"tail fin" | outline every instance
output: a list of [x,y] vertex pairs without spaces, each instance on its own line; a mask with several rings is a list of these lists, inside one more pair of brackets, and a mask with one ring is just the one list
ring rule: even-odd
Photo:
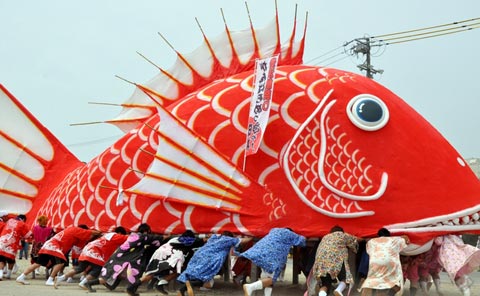
[[[0,205],[1,209],[13,213],[28,213],[28,218],[35,218],[36,214],[42,203],[56,185],[73,169],[82,165],[81,161],[77,158],[47,129],[0,83]],[[27,220],[32,223],[32,219]]]

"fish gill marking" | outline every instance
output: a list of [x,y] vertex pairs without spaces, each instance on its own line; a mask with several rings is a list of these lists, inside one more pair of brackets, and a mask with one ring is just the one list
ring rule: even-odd
[[[290,157],[284,157],[283,162],[287,177],[297,195],[310,207],[316,211],[328,216],[345,218],[365,216],[375,214],[371,211],[363,211],[360,206],[356,204],[355,200],[350,198],[355,204],[354,205],[348,204],[342,199],[344,195],[350,197],[358,197],[359,200],[364,200],[364,198],[351,194],[346,194],[338,190],[332,190],[325,185],[325,175],[323,180],[320,179],[321,184],[331,191],[326,196],[323,205],[317,206],[317,201],[323,201],[322,197],[324,193],[323,187],[319,187],[316,194],[317,196],[310,201],[305,195],[306,192],[301,190],[300,189],[293,180],[293,175],[288,173],[291,161]],[[319,127],[320,138],[320,161],[316,165],[319,173],[323,173],[323,167],[320,163],[325,160],[325,146],[327,146],[325,132],[325,118],[331,107],[336,101],[334,100],[327,105],[321,114],[320,119],[320,123],[315,125]],[[297,131],[294,137],[290,142],[287,151],[292,151],[292,146],[300,136],[301,133],[309,129],[308,124],[313,121],[314,122],[316,117],[331,94],[334,90],[330,90],[319,103],[316,109]],[[353,208],[360,209],[361,212],[353,213],[347,211]],[[339,211],[341,207],[344,212],[341,213],[329,211],[330,208],[335,211]],[[301,145],[304,141],[300,141],[297,145]],[[342,146],[339,150],[340,151],[344,150]],[[336,137],[342,140],[343,137]],[[339,143],[340,147],[342,142],[341,140]]]
[[[386,189],[388,181],[388,174],[383,171],[380,184],[378,191],[374,194],[361,196],[340,191],[335,187],[330,184],[326,178],[324,168],[324,160],[326,155],[327,145],[327,135],[328,131],[326,125],[326,118],[330,109],[336,102],[336,100],[332,100],[326,105],[324,109],[321,113],[320,120],[320,131],[321,145],[320,150],[318,171],[319,173],[320,179],[325,187],[326,187],[331,191],[341,197],[353,200],[365,201],[378,199],[383,195]],[[316,109],[318,110],[313,113],[317,113],[320,110]],[[364,174],[367,179],[366,171]]]
[[[356,184],[350,184],[354,181],[352,169],[347,165],[352,163],[351,158],[351,154],[348,153],[348,147],[352,142],[347,139],[345,145],[342,144],[342,139],[346,138],[347,134],[344,132],[337,136],[335,134],[336,130],[341,126],[338,123],[331,128],[329,128],[331,119],[329,116],[326,120],[327,131],[329,131],[329,136],[335,143],[330,147],[331,155],[326,156],[326,165],[332,168],[327,178],[331,183],[338,187],[339,180],[335,181],[336,182],[332,181],[333,178],[332,173],[336,175],[335,177],[339,179],[345,184],[341,186],[341,190],[344,191],[354,192],[353,188],[356,188]],[[333,156],[331,161],[334,161],[333,165],[327,160],[331,157],[328,156]],[[343,175],[347,173],[350,175],[348,178]],[[356,149],[353,153],[357,153],[360,150]],[[337,170],[337,166],[340,166],[340,171]],[[333,152],[338,148],[338,153]],[[342,160],[346,157],[346,161]]]

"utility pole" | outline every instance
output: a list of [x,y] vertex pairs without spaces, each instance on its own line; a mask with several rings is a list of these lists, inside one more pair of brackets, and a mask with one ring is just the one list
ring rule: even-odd
[[373,75],[376,74],[382,74],[384,71],[380,69],[375,69],[371,63],[371,46],[370,39],[369,37],[365,37],[363,38],[358,38],[353,41],[357,42],[352,46],[350,50],[352,54],[356,54],[357,58],[359,53],[363,54],[366,58],[364,63],[357,66],[361,71],[366,71],[366,77],[371,78],[373,79]]

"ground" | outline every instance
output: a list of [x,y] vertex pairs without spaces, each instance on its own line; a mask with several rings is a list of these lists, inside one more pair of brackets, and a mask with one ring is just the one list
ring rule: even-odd
[[[81,289],[78,285],[78,278],[75,283],[67,284],[63,284],[56,289],[52,287],[44,285],[45,281],[44,275],[38,276],[34,279],[30,279],[30,275],[28,276],[30,285],[23,285],[15,282],[16,276],[30,263],[26,260],[17,260],[20,266],[18,273],[12,276],[12,280],[3,280],[0,284],[1,296],[28,296],[51,295],[86,296],[86,294],[92,294],[89,296],[100,296],[127,295],[122,284],[113,292],[107,290],[102,286],[96,286],[98,291],[94,294]],[[291,265],[291,259],[289,259],[284,281],[277,283],[273,290],[272,296],[299,296],[303,295],[306,288],[305,283],[305,278],[302,274],[299,278],[299,284],[295,285],[292,284]],[[230,282],[225,282],[219,277],[215,279],[215,284],[213,289],[208,291],[203,291],[195,290],[195,296],[209,296],[213,295],[220,296],[243,296],[243,290]],[[462,296],[460,292],[450,281],[445,273],[441,273],[441,282],[444,296]],[[474,282],[471,292],[471,296],[480,295],[480,272],[476,272],[471,275]],[[147,291],[147,286],[141,286],[138,291],[140,295],[161,296],[163,295],[155,290]],[[176,295],[173,284],[169,288],[169,295]],[[408,296],[408,282],[407,287],[403,295]],[[262,291],[257,291],[255,296],[263,295]],[[437,295],[433,288],[429,295]],[[416,294],[420,296],[421,292]]]

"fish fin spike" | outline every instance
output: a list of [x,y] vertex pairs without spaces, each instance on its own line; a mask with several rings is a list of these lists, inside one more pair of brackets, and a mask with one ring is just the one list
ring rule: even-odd
[[41,201],[36,202],[39,196],[46,196],[45,192],[52,192],[54,180],[65,177],[66,174],[74,169],[84,164],[76,157],[37,119],[0,83],[0,131],[0,180],[0,208],[13,213],[28,213],[27,217],[34,219]]
[[138,85],[136,83],[129,80],[125,78],[118,75],[115,75],[115,77],[119,79],[132,85],[136,85],[134,86]]
[[146,57],[146,56],[141,53],[137,51],[136,53],[149,63],[159,70],[160,71],[164,71],[150,59]]
[[[130,188],[124,189],[125,192],[186,204],[215,209],[220,209],[228,212],[239,213],[245,205],[245,199],[264,197],[265,188],[243,172],[233,163],[177,118],[163,106],[159,105],[157,107],[160,120],[158,127],[149,126],[154,128],[159,139],[159,143],[154,160],[141,180]],[[181,155],[182,162],[174,162],[175,156]]]
[[[195,76],[201,76],[197,71],[196,69],[186,57],[174,48],[170,42],[160,33],[158,33],[163,40],[174,50],[177,55],[177,58],[183,62],[188,68],[192,73]],[[176,79],[177,84],[180,81]]]
[[[228,27],[223,9],[220,9],[225,26],[224,31],[214,38],[206,38],[201,27],[204,40],[201,45],[188,54],[181,54],[170,44],[162,34],[158,33],[163,40],[176,52],[177,58],[173,66],[166,71],[161,69],[158,74],[143,85],[159,97],[164,97],[163,106],[167,107],[178,100],[212,82],[239,73],[253,70],[255,66],[255,59],[259,57],[267,57],[282,53],[282,57],[278,63],[279,66],[286,65],[301,64],[304,46],[303,39],[300,44],[296,42],[294,37],[283,45],[280,38],[278,10],[276,5],[275,19],[263,28],[254,28],[247,5],[250,24],[250,30],[231,31]],[[136,128],[138,122],[143,122],[148,118],[143,110],[124,109],[113,121],[131,122],[130,129]],[[151,104],[153,108],[154,103],[141,91],[136,88],[133,93],[125,102],[128,106]],[[286,56],[287,52],[293,53]],[[134,120],[135,116],[140,116]],[[122,128],[127,129],[126,125]]]

